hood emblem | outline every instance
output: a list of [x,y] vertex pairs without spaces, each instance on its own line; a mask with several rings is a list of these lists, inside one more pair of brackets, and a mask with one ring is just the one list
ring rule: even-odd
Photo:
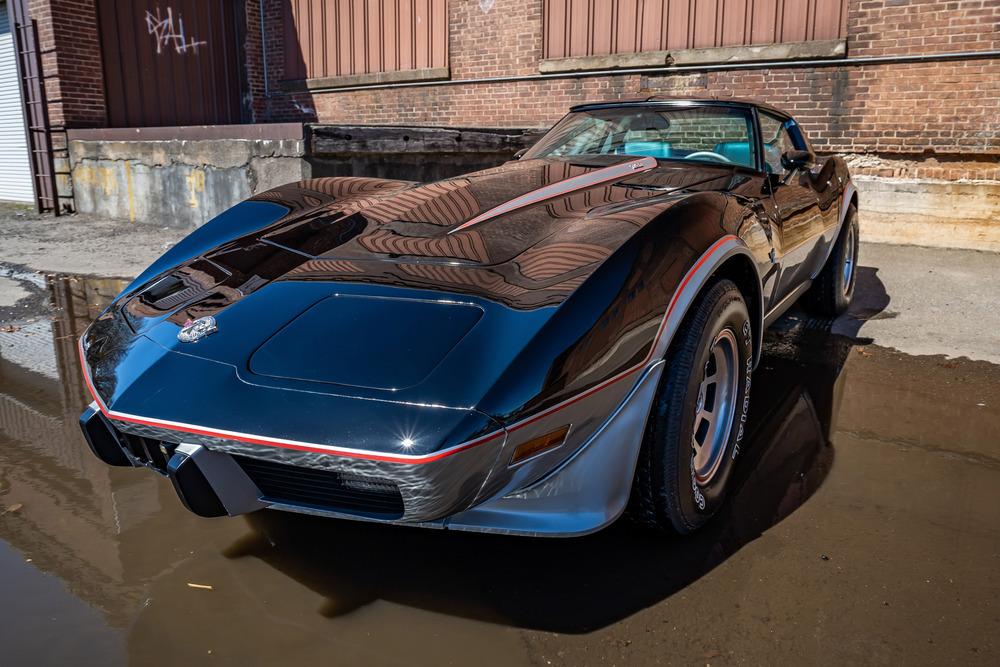
[[188,320],[183,327],[177,334],[177,338],[180,342],[185,343],[196,342],[217,331],[218,329],[215,319],[211,315],[193,320]]

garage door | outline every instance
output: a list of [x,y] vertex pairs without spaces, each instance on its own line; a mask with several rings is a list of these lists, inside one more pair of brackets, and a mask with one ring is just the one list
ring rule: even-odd
[[24,202],[34,202],[33,188],[25,130],[12,34],[6,2],[0,2],[0,200]]

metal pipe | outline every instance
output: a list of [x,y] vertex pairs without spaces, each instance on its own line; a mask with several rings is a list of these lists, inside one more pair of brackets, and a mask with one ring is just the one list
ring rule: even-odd
[[[881,64],[898,64],[976,59],[1000,59],[1000,50],[988,50],[902,56],[866,56],[849,58],[750,62],[746,63],[730,63],[613,69],[573,72],[566,72],[524,75],[406,82],[338,87],[334,86],[311,88],[304,91],[311,94],[330,92],[345,92],[369,90],[471,84],[520,82],[542,80],[640,74],[667,74],[691,72],[742,70],[780,68],[858,66]],[[278,94],[288,94],[286,90]]]
[[264,0],[258,0],[259,10],[259,15],[261,38],[264,93],[265,98],[270,98],[271,94],[269,89],[268,68],[266,38],[264,12]]

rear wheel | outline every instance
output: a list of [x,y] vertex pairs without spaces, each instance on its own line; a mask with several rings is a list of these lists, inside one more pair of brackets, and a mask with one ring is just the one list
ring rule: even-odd
[[812,311],[819,315],[834,317],[846,312],[852,300],[856,281],[856,273],[859,245],[859,237],[856,207],[850,204],[843,227],[829,258],[804,299],[805,305]]
[[728,279],[716,283],[698,299],[674,338],[648,421],[635,476],[629,514],[640,523],[660,529],[672,529],[683,534],[697,530],[716,513],[724,500],[726,488],[743,434],[749,401],[750,367],[752,363],[752,336],[748,310],[739,289]]

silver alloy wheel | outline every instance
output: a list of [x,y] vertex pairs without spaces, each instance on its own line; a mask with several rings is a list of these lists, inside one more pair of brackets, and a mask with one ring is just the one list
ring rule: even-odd
[[852,226],[848,226],[845,251],[846,249],[843,270],[843,274],[844,284],[843,288],[846,295],[850,290],[853,274],[855,262],[854,235],[854,230]]
[[703,487],[712,481],[723,459],[731,431],[735,409],[739,372],[739,354],[735,335],[729,328],[721,330],[712,343],[709,358],[705,365],[703,378],[700,384],[695,409],[695,417],[692,441],[694,480]]

